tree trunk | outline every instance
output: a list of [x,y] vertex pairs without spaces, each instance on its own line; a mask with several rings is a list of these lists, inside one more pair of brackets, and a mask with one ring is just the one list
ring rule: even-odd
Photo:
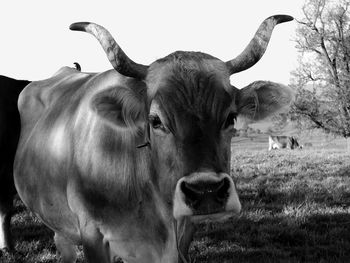
[[350,137],[346,137],[347,145],[347,150],[349,154],[350,152]]

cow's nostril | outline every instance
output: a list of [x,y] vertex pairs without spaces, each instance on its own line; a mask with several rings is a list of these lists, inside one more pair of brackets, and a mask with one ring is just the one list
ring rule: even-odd
[[199,199],[200,194],[201,196],[201,191],[197,189],[192,185],[185,182],[182,182],[180,186],[183,193],[188,201],[193,202],[194,202]]

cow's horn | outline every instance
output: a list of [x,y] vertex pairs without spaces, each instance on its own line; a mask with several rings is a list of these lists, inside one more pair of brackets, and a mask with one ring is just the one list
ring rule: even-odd
[[287,22],[293,20],[293,17],[286,15],[276,15],[268,18],[264,20],[258,29],[253,38],[243,52],[235,58],[231,60],[226,62],[226,64],[229,70],[230,74],[233,74],[247,69],[251,67],[260,60],[266,50],[268,44],[271,37],[272,32],[275,26],[280,23]]
[[78,22],[70,25],[70,29],[76,31],[84,31],[89,33],[96,37],[102,46],[108,58],[115,70],[122,74],[126,76],[135,78],[140,79],[144,79],[147,74],[148,66],[136,63],[129,58],[120,47],[116,42],[110,33],[103,27],[97,24],[88,22]]

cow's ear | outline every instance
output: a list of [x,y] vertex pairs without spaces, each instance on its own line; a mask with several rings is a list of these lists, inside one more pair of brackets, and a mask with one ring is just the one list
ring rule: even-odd
[[143,124],[145,119],[144,112],[145,112],[144,107],[145,105],[142,92],[135,92],[135,90],[125,87],[120,86],[107,89],[100,92],[93,96],[91,102],[91,107],[99,116],[117,126],[121,128],[131,128],[136,126],[141,127]]
[[250,84],[246,87],[238,91],[237,102],[238,110],[238,114],[243,117],[256,121],[261,120],[270,115],[277,112],[282,110],[288,107],[292,101],[294,97],[294,92],[288,87],[284,85],[267,81],[257,81]]

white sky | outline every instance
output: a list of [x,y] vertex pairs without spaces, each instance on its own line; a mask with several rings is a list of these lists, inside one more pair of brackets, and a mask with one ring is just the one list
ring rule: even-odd
[[[98,72],[112,68],[97,40],[87,33],[70,31],[69,26],[72,22],[87,21],[98,23],[108,29],[128,56],[137,63],[148,64],[177,50],[201,51],[217,57],[225,61],[232,59],[241,52],[250,41],[261,22],[269,16],[276,14],[286,14],[300,18],[303,0],[219,0],[215,1],[193,0],[160,1],[152,0],[108,0],[62,0],[58,1],[40,0],[7,0],[1,2],[0,17],[1,30],[0,63],[0,74],[20,79],[38,80],[48,78],[62,66],[73,66],[73,62],[79,62],[83,71]],[[276,26],[266,53],[256,65],[248,70],[233,76],[232,83],[240,88],[256,80],[269,80],[289,84],[290,72],[297,66],[297,54],[293,40],[295,33],[296,21]]]

